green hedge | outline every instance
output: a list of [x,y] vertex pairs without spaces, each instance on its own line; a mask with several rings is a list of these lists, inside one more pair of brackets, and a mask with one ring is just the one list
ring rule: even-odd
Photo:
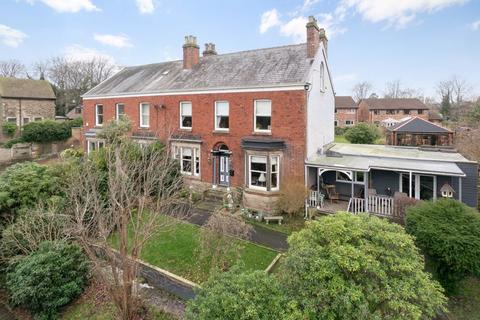
[[2,131],[5,136],[10,137],[10,138],[14,136],[17,130],[17,126],[15,123],[7,122],[2,125]]
[[46,120],[42,121],[34,122],[29,123],[23,127],[23,132],[22,136],[24,141],[29,142],[34,142],[41,143],[66,140],[71,137],[71,129],[67,122],[56,122],[52,120]]

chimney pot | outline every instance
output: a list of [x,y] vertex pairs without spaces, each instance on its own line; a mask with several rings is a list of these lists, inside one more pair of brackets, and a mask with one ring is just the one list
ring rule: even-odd
[[195,65],[199,63],[199,47],[197,44],[197,40],[195,36],[189,35],[184,37],[186,38],[185,39],[183,47],[183,68],[189,70],[191,70]]
[[216,49],[215,48],[215,44],[213,43],[205,43],[205,50],[203,52],[203,56],[206,56],[217,55]]

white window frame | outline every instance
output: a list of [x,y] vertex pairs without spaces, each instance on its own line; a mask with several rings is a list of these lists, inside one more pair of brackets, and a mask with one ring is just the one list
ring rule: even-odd
[[[149,122],[150,124],[150,104],[146,102],[143,102],[139,104],[139,124],[141,128],[148,128],[150,127]],[[147,112],[146,116],[148,116],[148,123],[146,124],[144,123],[143,118],[144,114],[143,113],[143,106],[147,106],[148,108],[147,107],[148,112]]]
[[[254,119],[254,132],[261,133],[271,133],[272,121],[272,100],[268,99],[259,99],[254,101],[254,115],[253,113]],[[270,104],[270,129],[257,129],[257,103],[259,102],[269,102]]]
[[119,111],[119,106],[123,106],[123,112],[122,116],[125,117],[126,113],[125,112],[125,104],[123,103],[118,103],[115,105],[115,109],[116,113],[115,115],[116,121],[119,121],[120,120]]
[[[433,196],[432,200],[437,200],[437,176],[433,175],[425,174],[412,173],[412,179],[414,176],[414,180],[415,184],[413,187],[415,188],[415,194],[412,194],[412,197],[418,200],[420,200],[420,177],[423,176],[432,177],[433,179]],[[409,179],[410,179],[410,173],[409,173],[404,172],[399,174],[399,192],[404,192],[403,190],[403,186],[402,179],[404,175]],[[411,186],[413,184],[409,181],[409,185]],[[408,192],[406,196],[409,196]]]
[[[193,105],[191,101],[181,101],[179,105],[179,110],[180,118],[179,116],[180,124],[180,129],[191,130],[192,130],[193,122]],[[189,116],[190,116],[191,120],[191,126],[189,127],[184,127],[183,124],[183,118],[184,116],[182,112],[182,106],[185,104],[189,104],[191,112]],[[187,114],[186,116],[188,116]]]
[[[105,147],[105,141],[103,140],[87,140],[87,154],[89,154],[93,151],[97,150],[98,150]],[[92,144],[93,146],[93,150],[92,149]]]
[[[227,132],[229,131],[230,121],[230,109],[229,102],[227,101],[215,101],[214,110],[214,125],[215,131],[222,131]],[[218,127],[218,123],[217,118],[220,116],[218,115],[217,114],[217,107],[219,103],[226,103],[227,105],[228,115],[228,121],[229,123],[228,128],[222,128]]]
[[[26,125],[26,124],[30,123],[30,117],[23,117],[22,120],[22,125]],[[28,119],[27,123],[25,123],[25,119]]]
[[[95,107],[95,126],[96,126],[100,127],[103,126],[104,118],[104,105],[102,104],[96,104]],[[100,107],[101,105],[102,111],[100,115],[98,111],[98,107]],[[101,124],[100,122],[99,124],[99,117],[101,114],[102,120]]]
[[[346,126],[354,126],[354,121],[352,120],[346,120],[345,123]],[[351,123],[348,123],[349,122]]]
[[[269,192],[274,192],[280,190],[281,177],[281,156],[278,154],[248,154],[248,162],[247,166],[248,170],[247,174],[248,180],[248,188],[253,190],[257,190]],[[265,187],[263,187],[252,185],[252,178],[251,172],[252,174],[251,166],[253,157],[258,157],[265,158],[266,163],[265,180]],[[273,173],[277,173],[277,187],[272,187],[272,161],[273,157],[277,159],[277,170]],[[270,190],[268,189],[270,186]]]

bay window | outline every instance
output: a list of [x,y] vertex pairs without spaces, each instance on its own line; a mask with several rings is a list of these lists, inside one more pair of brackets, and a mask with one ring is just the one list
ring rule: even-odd
[[183,129],[191,129],[192,127],[192,106],[191,102],[181,102],[180,105],[180,128]]
[[276,155],[275,156],[261,155],[249,155],[249,188],[266,191],[274,191],[279,190],[279,181],[280,170],[279,172],[280,157]]
[[227,131],[229,128],[229,103],[225,101],[219,101],[215,102],[215,130],[222,130]]
[[103,105],[99,104],[98,103],[95,107],[95,125],[98,126],[102,126],[103,124]]
[[256,100],[254,108],[254,132],[271,132],[271,100]]
[[147,103],[141,103],[140,106],[140,127],[148,128],[149,127],[150,111],[150,105]]
[[180,170],[182,174],[188,175],[199,176],[200,174],[200,148],[196,146],[186,146],[174,144],[173,147],[173,158],[178,160],[180,165]]

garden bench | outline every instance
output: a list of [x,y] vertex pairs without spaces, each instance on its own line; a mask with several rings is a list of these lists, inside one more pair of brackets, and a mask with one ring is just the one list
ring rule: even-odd
[[271,216],[269,217],[264,217],[264,219],[266,222],[266,224],[269,224],[270,221],[277,221],[279,225],[281,225],[283,220],[283,217],[281,216]]

